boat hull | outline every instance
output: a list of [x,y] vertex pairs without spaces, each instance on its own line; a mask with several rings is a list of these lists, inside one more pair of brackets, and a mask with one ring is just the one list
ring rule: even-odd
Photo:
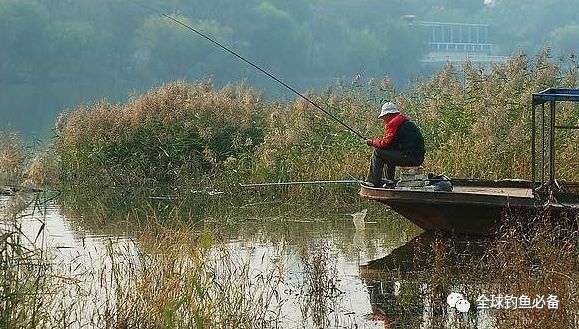
[[374,200],[383,203],[415,224],[425,230],[440,230],[449,232],[482,235],[490,234],[496,229],[501,217],[506,211],[523,212],[534,211],[537,205],[537,201],[532,195],[529,188],[522,187],[502,186],[497,184],[487,186],[467,187],[455,186],[454,190],[450,192],[419,190],[421,189],[390,189],[361,186],[360,195],[365,198]]

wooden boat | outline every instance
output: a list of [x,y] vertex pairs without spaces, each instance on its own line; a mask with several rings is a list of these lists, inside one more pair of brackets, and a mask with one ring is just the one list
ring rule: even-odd
[[[560,126],[555,124],[556,101],[579,101],[579,89],[554,89],[550,88],[532,95],[531,180],[506,180],[494,181],[471,179],[452,179],[453,191],[434,191],[428,188],[412,187],[379,188],[361,185],[360,196],[386,204],[392,209],[425,230],[438,230],[461,233],[485,235],[493,232],[505,211],[526,212],[534,212],[545,207],[557,211],[567,211],[575,214],[579,213],[579,182],[560,182],[556,179],[555,162],[555,129],[579,129],[579,126]],[[549,103],[549,110],[545,109],[545,103]],[[538,112],[536,106],[541,106]]]
[[393,188],[389,189],[368,187],[361,185],[360,196],[384,203],[397,212],[425,230],[436,230],[453,231],[458,233],[485,234],[489,232],[494,228],[504,209],[508,207],[526,210],[532,209],[537,205],[537,201],[534,197],[530,185],[525,182],[517,182],[461,180],[452,180],[453,190],[449,192],[401,188]]

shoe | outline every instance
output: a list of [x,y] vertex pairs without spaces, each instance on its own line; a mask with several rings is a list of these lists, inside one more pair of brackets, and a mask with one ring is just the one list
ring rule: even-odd
[[376,186],[373,182],[367,181],[362,181],[361,184],[362,185],[369,187],[376,187]]
[[391,180],[387,180],[383,185],[382,183],[382,187],[385,188],[394,188],[396,186],[396,182]]

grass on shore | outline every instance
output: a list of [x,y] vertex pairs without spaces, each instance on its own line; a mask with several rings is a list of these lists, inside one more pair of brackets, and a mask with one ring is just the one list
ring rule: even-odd
[[[216,91],[210,82],[188,83],[179,80],[153,89],[142,95],[136,95],[125,105],[102,102],[78,108],[60,117],[56,130],[55,151],[62,188],[98,189],[125,194],[144,195],[185,194],[206,188],[227,190],[241,182],[267,182],[301,180],[346,179],[365,176],[371,151],[361,140],[302,99],[287,103],[264,100],[260,94],[241,84],[228,86]],[[526,179],[530,177],[530,146],[529,103],[531,93],[550,87],[575,87],[579,75],[573,59],[553,61],[546,50],[532,60],[523,55],[512,58],[487,70],[468,63],[459,68],[448,65],[430,78],[416,83],[401,95],[387,81],[337,85],[321,91],[307,93],[309,97],[333,114],[368,136],[380,135],[382,128],[374,110],[386,99],[399,103],[409,117],[417,122],[424,134],[427,150],[425,169],[454,177],[472,177],[492,179],[513,178]],[[577,153],[579,142],[579,131],[558,131],[558,177],[563,180],[579,180]],[[571,125],[579,122],[579,115],[575,104],[565,104],[558,116],[558,123]],[[311,197],[309,188],[292,188],[293,196]]]

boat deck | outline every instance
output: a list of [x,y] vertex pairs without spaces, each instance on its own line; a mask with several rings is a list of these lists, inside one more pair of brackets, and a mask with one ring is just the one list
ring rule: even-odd
[[505,208],[529,210],[537,206],[537,201],[532,192],[531,186],[528,182],[516,181],[452,180],[453,191],[436,191],[426,188],[401,187],[393,188],[376,188],[361,186],[360,193],[362,197],[381,202],[425,230],[440,230],[474,234],[485,234],[494,230],[496,224]]
[[424,203],[464,205],[472,204],[481,205],[485,204],[495,206],[517,206],[532,207],[535,203],[535,199],[530,185],[523,182],[515,181],[504,181],[496,182],[468,180],[463,180],[459,181],[453,181],[453,191],[435,191],[425,188],[404,187],[388,188],[375,188],[362,186],[360,193],[361,196],[376,200],[387,204],[394,203]]
[[523,197],[533,198],[532,188],[508,187],[495,187],[473,186],[455,186],[451,193],[462,193],[473,194],[494,195],[516,197]]
[[522,213],[532,213],[546,205],[546,200],[552,200],[547,203],[554,209],[579,211],[579,200],[575,194],[565,193],[555,193],[548,196],[542,196],[533,193],[530,182],[518,180],[489,181],[466,179],[452,180],[453,191],[434,191],[426,187],[417,187],[375,188],[362,185],[360,191],[360,196],[386,204],[392,209],[425,230],[440,230],[472,234],[487,234],[493,231],[506,209]]

